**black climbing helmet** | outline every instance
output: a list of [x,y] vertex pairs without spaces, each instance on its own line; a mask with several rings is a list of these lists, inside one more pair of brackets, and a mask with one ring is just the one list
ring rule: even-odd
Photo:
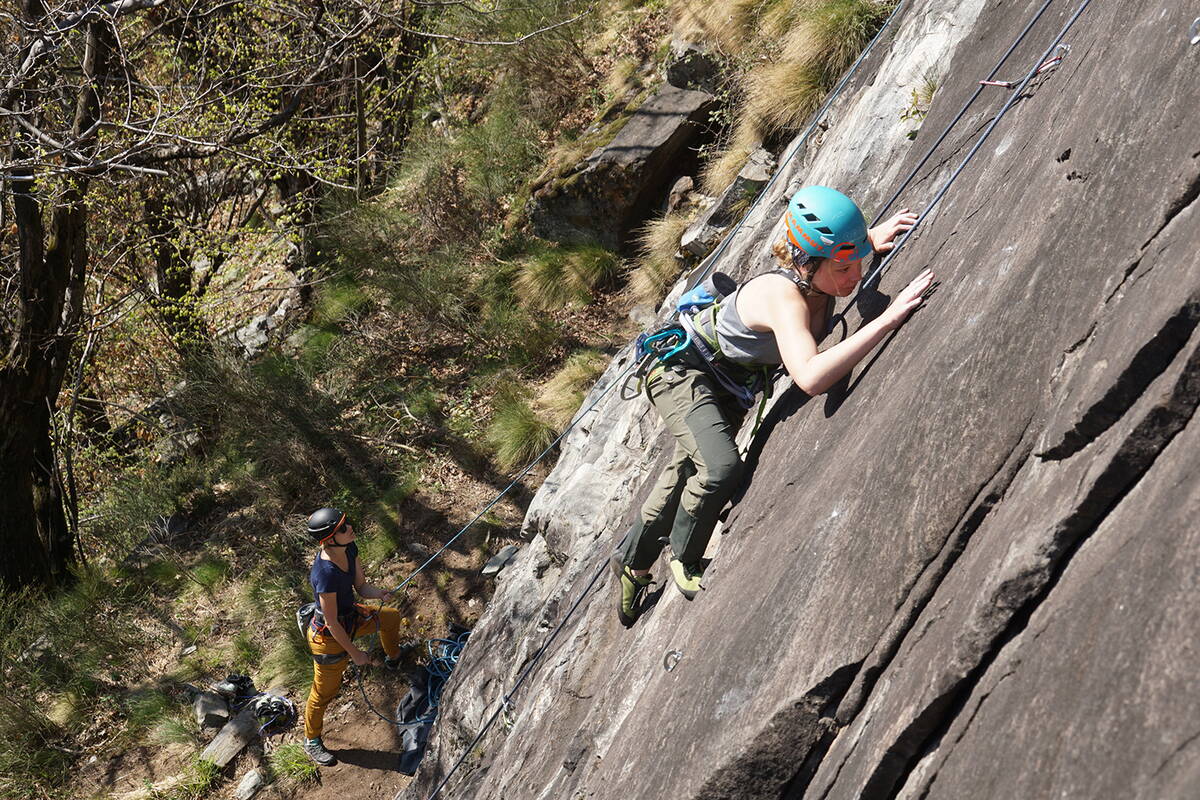
[[346,521],[346,515],[338,509],[326,507],[319,509],[310,516],[307,521],[307,532],[317,544],[323,544],[344,528]]

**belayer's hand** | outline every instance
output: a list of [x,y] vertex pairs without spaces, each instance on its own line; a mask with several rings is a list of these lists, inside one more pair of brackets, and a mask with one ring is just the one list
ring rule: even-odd
[[360,649],[356,648],[349,654],[353,662],[358,666],[378,666],[379,661]]
[[899,327],[912,312],[924,302],[924,295],[931,285],[934,279],[934,273],[928,268],[921,273],[901,291],[880,317],[889,331]]
[[868,231],[868,238],[874,251],[881,254],[889,252],[895,248],[895,239],[901,234],[911,229],[915,224],[918,218],[917,214],[905,208],[904,210]]

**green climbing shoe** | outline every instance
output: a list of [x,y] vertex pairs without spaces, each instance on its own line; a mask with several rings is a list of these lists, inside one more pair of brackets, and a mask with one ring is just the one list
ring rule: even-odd
[[651,575],[641,576],[635,575],[629,567],[619,563],[619,582],[621,593],[618,608],[618,617],[622,625],[627,628],[632,626],[642,612],[641,601],[646,591],[653,581]]
[[704,564],[685,564],[678,559],[672,558],[669,563],[676,587],[688,600],[692,600],[702,587],[701,582],[704,572]]

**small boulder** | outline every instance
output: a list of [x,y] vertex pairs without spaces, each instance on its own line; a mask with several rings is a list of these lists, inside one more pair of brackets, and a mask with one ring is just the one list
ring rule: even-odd
[[701,259],[710,253],[740,216],[744,215],[753,201],[769,180],[776,167],[775,158],[770,152],[759,147],[751,155],[736,178],[721,194],[713,205],[692,224],[682,236],[681,249]]
[[235,792],[234,797],[238,800],[250,800],[265,784],[265,777],[259,769],[255,768],[248,772],[239,783]]
[[518,545],[508,545],[502,549],[485,564],[481,570],[481,574],[487,577],[491,577],[496,575],[507,566],[515,556],[519,549]]
[[714,94],[719,86],[721,75],[721,66],[716,56],[706,46],[676,37],[672,39],[669,56],[665,66],[665,79],[671,85],[679,88],[700,90]]
[[681,162],[707,132],[709,117],[718,104],[712,94],[665,85],[642,104],[610,142],[565,173],[536,187],[527,210],[535,234],[558,242],[595,242],[612,249],[623,248],[630,233],[662,202],[681,170]]
[[215,692],[204,691],[197,694],[193,701],[193,708],[197,725],[201,728],[220,728],[228,722],[230,714],[225,698]]

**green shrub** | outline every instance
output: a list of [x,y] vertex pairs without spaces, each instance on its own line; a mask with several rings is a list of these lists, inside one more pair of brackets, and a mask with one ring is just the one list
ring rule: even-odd
[[206,795],[213,789],[220,778],[221,771],[214,763],[197,758],[188,764],[184,774],[182,782],[163,792],[155,794],[155,800],[198,800]]
[[295,690],[300,693],[306,692],[313,676],[313,663],[307,643],[300,633],[289,614],[285,623],[269,639],[267,652],[261,663],[261,680],[263,686],[281,685]]
[[519,298],[524,303],[536,309],[556,309],[573,303],[583,305],[592,302],[595,290],[610,282],[618,274],[620,262],[617,255],[599,245],[586,244],[560,247],[543,247],[536,250],[523,261],[516,283]]
[[171,715],[178,705],[161,691],[150,689],[142,689],[134,692],[127,697],[124,704],[126,725],[126,731],[133,736],[137,736],[150,729]]
[[229,562],[213,554],[209,553],[204,555],[201,559],[188,573],[189,579],[211,596],[220,585],[224,583],[232,568]]
[[316,286],[312,313],[310,319],[312,324],[324,329],[329,329],[339,325],[368,306],[369,300],[363,288],[354,274],[342,273]]

